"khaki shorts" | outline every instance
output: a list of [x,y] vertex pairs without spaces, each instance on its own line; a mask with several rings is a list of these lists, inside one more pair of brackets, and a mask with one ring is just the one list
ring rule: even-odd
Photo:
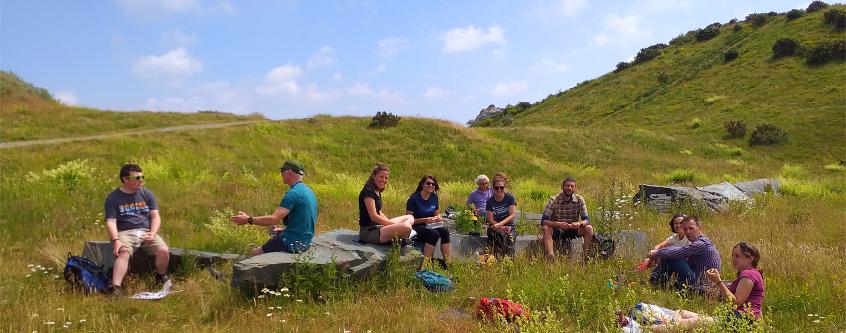
[[146,229],[134,229],[130,230],[126,230],[118,232],[118,239],[131,256],[139,247],[151,256],[155,256],[156,251],[160,248],[167,246],[163,239],[157,234],[152,241],[145,241],[141,239],[142,235],[149,231]]

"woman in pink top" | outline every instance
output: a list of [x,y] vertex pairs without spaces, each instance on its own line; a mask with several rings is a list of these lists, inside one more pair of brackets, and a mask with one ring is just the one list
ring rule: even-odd
[[765,284],[762,274],[757,269],[757,265],[760,259],[760,253],[757,248],[744,242],[736,244],[732,251],[732,264],[738,273],[736,279],[727,287],[722,281],[719,272],[715,269],[706,270],[706,275],[712,282],[716,283],[725,297],[733,303],[737,308],[735,315],[742,318],[746,313],[751,319],[758,320],[762,318],[762,305],[765,294]]

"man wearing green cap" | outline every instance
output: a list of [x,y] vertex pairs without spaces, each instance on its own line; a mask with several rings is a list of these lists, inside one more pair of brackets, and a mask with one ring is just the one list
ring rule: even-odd
[[236,215],[232,216],[231,220],[237,225],[251,224],[263,226],[276,226],[281,221],[285,227],[281,233],[272,238],[263,245],[252,250],[252,256],[270,252],[284,252],[299,253],[305,251],[310,247],[314,233],[314,229],[317,218],[317,201],[313,191],[301,181],[305,171],[300,161],[292,160],[286,160],[281,168],[281,175],[284,181],[290,188],[285,194],[277,209],[271,215],[261,216],[251,216],[241,211]]

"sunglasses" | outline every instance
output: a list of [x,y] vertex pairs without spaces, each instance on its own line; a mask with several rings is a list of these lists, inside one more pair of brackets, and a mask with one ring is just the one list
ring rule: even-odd
[[433,186],[436,184],[433,182],[428,181],[424,183],[426,184],[425,185],[429,186]]
[[495,186],[494,189],[497,190],[504,190],[505,188],[505,186]]
[[129,180],[144,180],[144,176],[143,175],[139,175],[137,176],[127,176],[125,177]]

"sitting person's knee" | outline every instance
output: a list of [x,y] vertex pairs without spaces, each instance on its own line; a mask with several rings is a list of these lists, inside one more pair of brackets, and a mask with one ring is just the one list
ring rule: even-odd
[[167,256],[169,256],[169,248],[166,246],[160,246],[156,251],[156,255]]

